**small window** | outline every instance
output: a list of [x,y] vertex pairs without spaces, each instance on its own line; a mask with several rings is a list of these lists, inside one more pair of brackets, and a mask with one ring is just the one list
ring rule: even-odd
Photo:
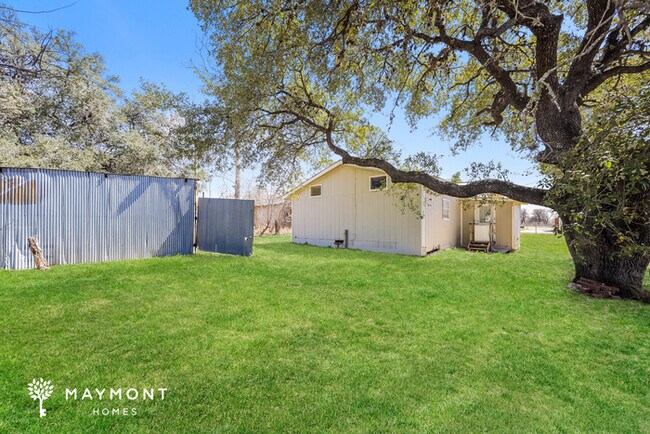
[[310,187],[310,197],[320,197],[322,194],[322,185],[314,185]]
[[371,176],[370,179],[370,191],[378,191],[383,190],[386,188],[387,184],[387,176],[385,175],[382,175],[378,176]]
[[481,205],[479,208],[479,223],[489,223],[493,222],[492,213],[492,207],[489,205]]
[[443,197],[442,202],[442,216],[443,220],[449,220],[450,216],[450,200]]

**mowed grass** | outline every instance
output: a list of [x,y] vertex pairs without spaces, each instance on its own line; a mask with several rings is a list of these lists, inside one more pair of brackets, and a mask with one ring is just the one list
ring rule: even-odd
[[[421,258],[294,245],[285,237],[257,239],[253,257],[231,257],[204,253],[192,256],[53,267],[50,271],[0,272],[0,432],[375,432],[379,431],[510,432],[650,432],[650,306],[628,301],[591,299],[566,289],[573,270],[564,242],[551,235],[524,235],[520,253],[487,255],[451,250]],[[65,401],[64,389],[72,388],[167,387],[165,401]],[[37,403],[29,398],[26,385],[36,376],[54,381],[54,395],[44,402],[48,417],[39,420]],[[94,408],[134,408],[138,416],[92,416]]]

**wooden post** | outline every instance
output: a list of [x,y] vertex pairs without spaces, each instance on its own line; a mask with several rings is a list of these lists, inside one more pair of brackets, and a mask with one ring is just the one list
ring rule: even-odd
[[31,251],[33,255],[35,260],[36,268],[40,270],[46,270],[49,268],[49,264],[45,258],[42,250],[40,247],[39,242],[37,236],[33,235],[35,236],[28,237],[28,244]]

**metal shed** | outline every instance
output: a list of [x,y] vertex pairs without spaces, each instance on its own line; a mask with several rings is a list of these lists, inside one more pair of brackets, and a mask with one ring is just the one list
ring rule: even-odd
[[52,265],[140,258],[193,253],[195,180],[144,176],[134,176],[42,169],[2,168],[0,174],[0,267],[12,269],[34,268],[34,262],[26,240],[32,235],[38,235],[48,263]]

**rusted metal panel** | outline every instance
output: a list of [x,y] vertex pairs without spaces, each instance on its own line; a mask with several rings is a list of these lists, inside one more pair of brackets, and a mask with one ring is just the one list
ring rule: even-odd
[[0,175],[0,268],[25,269],[35,267],[26,239],[32,235],[38,236],[47,260],[52,265],[140,258],[192,253],[194,226],[194,197],[195,181],[191,179],[117,175],[43,169],[2,168]]

